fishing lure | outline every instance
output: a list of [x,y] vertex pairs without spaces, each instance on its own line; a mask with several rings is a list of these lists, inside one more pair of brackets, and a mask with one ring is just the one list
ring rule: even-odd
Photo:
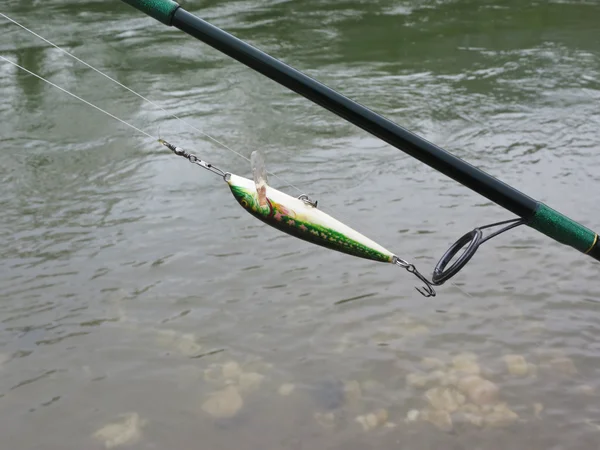
[[422,280],[426,285],[416,290],[426,297],[436,296],[433,284],[420,274],[414,266],[372,240],[317,208],[317,203],[304,194],[296,198],[267,185],[266,167],[262,155],[255,150],[251,155],[251,163],[253,174],[253,180],[221,170],[190,153],[159,138],[159,142],[176,154],[222,177],[228,185],[235,199],[251,215],[274,228],[307,242],[350,255],[378,262],[389,263],[402,267]]

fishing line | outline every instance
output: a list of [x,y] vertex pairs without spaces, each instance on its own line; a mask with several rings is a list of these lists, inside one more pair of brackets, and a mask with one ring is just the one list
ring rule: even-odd
[[[0,12],[0,15],[19,27],[45,42],[89,68],[104,77],[123,88],[172,117],[180,121],[189,127],[217,144],[249,162],[249,158],[231,148],[224,143],[204,132],[192,124],[165,109],[153,101],[135,91],[86,62],[40,35],[6,15]],[[301,189],[282,179],[273,173],[269,172],[268,173],[283,183],[294,189],[300,193],[304,193]]]
[[72,93],[50,81],[41,76],[10,60],[0,55],[0,59],[13,65],[14,66],[43,81],[64,92],[69,95],[86,104],[107,115],[120,122],[152,139],[156,139],[155,137],[148,133],[118,117],[103,109],[80,97]]
[[[42,36],[20,23],[3,13],[0,13],[0,15],[12,23],[72,58],[114,83],[123,88],[177,120],[224,148],[247,161],[251,160],[222,142],[201,130],[192,124],[167,110],[155,102],[140,94],[102,71]],[[5,58],[1,58],[14,65],[60,89],[72,96],[81,100],[99,110],[122,122],[148,136],[146,132],[138,129],[96,106],[57,86],[45,79],[37,75]],[[268,174],[274,177],[284,184],[294,189],[301,194],[305,192],[291,183],[283,179],[274,173],[267,171]],[[194,163],[201,160],[192,160],[195,156],[188,153],[178,148],[178,155],[184,156]],[[373,172],[377,168],[374,168],[369,174]],[[339,214],[337,212],[332,210],[334,213]]]
[[[182,118],[170,112],[155,102],[137,92],[95,67],[78,57],[30,29],[24,25],[1,12],[0,15],[12,23],[72,58],[104,77],[114,83],[125,89],[144,101],[150,104],[189,127],[191,129],[199,133],[224,148],[228,150],[247,161],[250,162],[250,159],[230,147],[217,139],[206,133]],[[294,189],[301,194],[304,194],[304,191],[270,171],[266,172],[274,177],[284,184]],[[365,179],[378,168],[375,167],[364,176]],[[329,209],[337,215],[344,216],[330,208]],[[93,105],[97,109],[102,110]]]
[[[13,19],[5,14],[0,13],[0,15],[9,21],[67,55],[99,74],[128,91],[172,117],[186,125],[231,152],[249,162],[250,159],[188,122],[176,115],[170,112],[153,101],[142,95],[88,63],[81,59]],[[132,128],[150,137],[154,137],[132,125],[83,99],[69,92],[46,79],[3,57],[2,59],[46,82],[102,112],[110,116]],[[304,191],[291,183],[283,179],[274,173],[267,171],[268,174],[273,176],[284,184],[294,189],[298,192],[304,195]],[[195,156],[177,148],[176,155],[184,156],[194,163],[198,161],[203,162]]]
[[[160,106],[160,105],[141,94],[137,92],[95,67],[68,51],[35,32],[24,25],[1,12],[0,15],[12,23],[65,54],[82,64],[114,83],[130,92],[146,102],[152,105],[171,117],[181,122],[193,130],[199,133],[215,143],[228,150],[249,162],[251,160],[221,141],[203,131],[184,119]],[[274,173],[268,172],[272,176],[284,184],[294,189],[300,193],[304,193],[301,189],[280,177]],[[375,167],[362,178],[365,179],[378,168]]]

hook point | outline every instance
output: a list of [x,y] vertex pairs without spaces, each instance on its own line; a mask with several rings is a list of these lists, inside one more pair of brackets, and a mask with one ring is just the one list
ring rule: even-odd
[[434,297],[436,296],[436,292],[429,286],[428,286],[423,289],[415,287],[416,290],[422,295],[427,298],[430,297]]

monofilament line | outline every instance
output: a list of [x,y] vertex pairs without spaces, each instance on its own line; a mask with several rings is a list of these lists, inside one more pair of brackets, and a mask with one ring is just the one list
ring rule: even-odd
[[[2,13],[0,15],[21,28],[67,55],[106,78],[132,93],[140,98],[158,108],[172,117],[181,121],[192,128],[196,131],[211,139],[221,145],[227,148],[224,144],[218,141],[177,116],[169,112],[154,102],[133,90],[86,62],[64,49],[53,43],[47,39],[31,30],[13,19]],[[240,156],[246,159],[243,155],[240,154]],[[233,149],[228,149],[236,153]]]
[[[31,30],[25,26],[4,14],[0,12],[0,15],[9,21],[67,55],[104,77],[123,88],[162,111],[168,115],[180,121],[192,129],[224,148],[228,150],[247,161],[250,161],[250,159],[208,134],[204,132],[192,124],[172,113],[146,97],[140,94],[81,59],[64,49],[53,43],[47,39]],[[303,191],[290,183],[282,179],[275,174],[267,171],[268,174],[271,175],[283,183],[303,194]]]
[[107,111],[72,93],[50,81],[37,74],[4,57],[0,55],[0,59],[7,62],[37,78],[68,94],[69,95],[86,104],[111,117],[116,120],[141,133],[148,137],[156,140],[157,138],[148,133],[125,121]]

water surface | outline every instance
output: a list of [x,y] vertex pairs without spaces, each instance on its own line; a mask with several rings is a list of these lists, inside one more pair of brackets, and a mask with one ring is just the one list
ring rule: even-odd
[[[0,434],[11,449],[103,448],[94,433],[123,414],[136,412],[145,424],[129,448],[358,449],[372,448],[591,449],[600,440],[598,399],[600,356],[598,264],[526,227],[486,243],[469,265],[433,299],[424,299],[412,288],[416,280],[402,270],[311,246],[261,224],[241,210],[219,178],[169,154],[155,142],[2,61],[0,65],[0,187]],[[593,1],[254,1],[188,1],[185,8],[290,64],[593,229],[598,227],[600,92],[600,5]],[[319,201],[319,206],[429,273],[448,246],[471,227],[513,217],[495,204],[181,32],[164,27],[118,1],[7,1],[2,11],[163,107],[165,114],[5,20],[0,20],[0,54],[154,135],[159,134],[228,171],[251,177],[249,163],[169,116],[174,113],[249,158],[255,148],[264,152],[273,186],[298,195],[289,183]],[[406,375],[422,370],[420,359],[433,356],[448,361],[461,352],[472,352],[519,420],[504,428],[456,425],[450,433],[425,422],[405,423],[408,410],[425,408],[424,391],[407,385]],[[256,391],[243,395],[243,407],[230,419],[216,419],[201,408],[210,393],[223,387],[225,380],[206,381],[204,371],[232,360],[265,377]],[[517,353],[538,368],[536,376],[510,377],[501,357]],[[391,425],[365,432],[354,418],[384,407]],[[572,361],[578,373],[547,365],[548,354]],[[362,393],[353,403],[340,386],[357,381]],[[289,397],[277,393],[284,382],[296,385]],[[536,418],[534,403],[545,408]]]

